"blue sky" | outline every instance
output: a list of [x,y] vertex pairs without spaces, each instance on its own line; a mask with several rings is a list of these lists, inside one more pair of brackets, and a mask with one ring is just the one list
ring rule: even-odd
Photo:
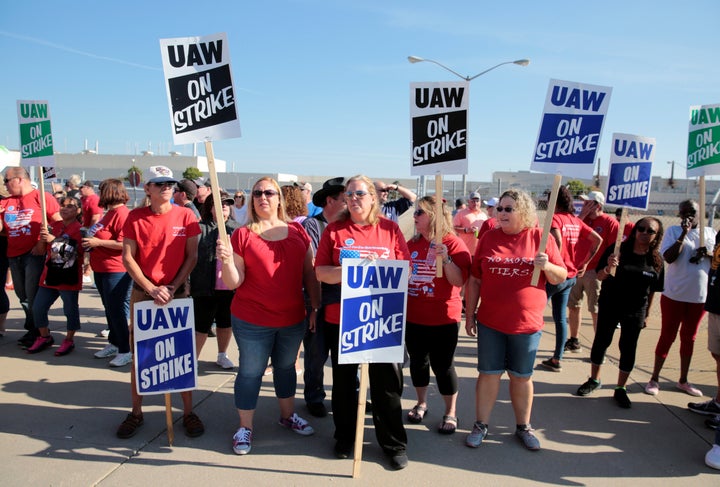
[[37,0],[32,2],[6,2],[0,21],[0,50],[3,54],[3,79],[0,94],[0,144],[16,150],[19,142],[16,107],[18,98],[50,101],[55,151],[78,152],[98,141],[101,154],[134,154],[140,151],[192,153],[192,146],[173,146],[158,39],[227,32],[243,137],[214,142],[214,154],[240,172],[280,172],[300,174],[347,175],[359,173],[388,178],[410,176],[409,83],[428,81],[456,81],[453,75],[430,63],[409,64],[408,54],[436,60],[463,74],[472,75],[501,62],[529,57],[530,66],[505,65],[472,81],[470,90],[469,173],[471,179],[490,180],[492,170],[528,170],[550,78],[614,87],[599,151],[602,173],[606,175],[613,131],[657,138],[654,175],[670,176],[670,160],[676,161],[675,177],[685,177],[689,106],[720,103],[720,66],[708,22],[719,17],[720,3],[711,0],[680,3],[662,0],[627,2],[528,1],[282,0],[271,1],[161,2],[128,0],[119,2]]

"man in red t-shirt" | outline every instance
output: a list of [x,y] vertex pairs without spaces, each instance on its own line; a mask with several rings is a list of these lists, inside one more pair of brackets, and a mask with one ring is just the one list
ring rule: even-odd
[[44,195],[46,214],[48,223],[61,220],[57,200],[50,194],[33,189],[27,171],[22,167],[8,167],[5,172],[4,182],[10,196],[0,202],[0,232],[5,228],[8,238],[7,256],[16,294],[25,314],[24,327],[28,332],[17,341],[23,347],[31,346],[39,334],[36,330],[32,313],[32,306],[38,289],[40,276],[44,268],[46,244],[40,240],[40,231],[42,224],[40,195]]
[[[604,212],[603,207],[605,200],[604,194],[599,191],[590,191],[587,196],[582,195],[581,199],[585,199],[579,218],[596,232],[602,238],[602,242],[596,254],[585,267],[577,270],[577,281],[571,291],[568,303],[568,319],[569,337],[565,345],[565,351],[577,352],[581,350],[578,337],[579,333],[583,293],[587,294],[588,308],[592,318],[593,330],[595,331],[597,323],[598,307],[598,301],[600,290],[600,282],[597,278],[596,268],[601,257],[608,247],[615,244],[619,227],[617,220]],[[583,240],[577,250],[578,255],[582,255],[589,245],[589,241]]]
[[[187,297],[189,290],[187,285],[188,277],[197,262],[197,253],[200,229],[197,219],[190,210],[170,203],[177,180],[172,177],[172,172],[166,166],[152,166],[146,172],[144,189],[150,200],[150,206],[138,208],[130,212],[123,228],[123,264],[133,280],[130,315],[134,316],[134,303],[152,299],[156,305],[166,305],[175,297]],[[142,398],[137,392],[134,364],[131,371],[132,411],[118,428],[117,433],[118,438],[130,438],[143,423]],[[180,392],[182,398],[184,413],[183,425],[189,437],[201,436],[205,427],[192,410],[192,391]],[[133,342],[133,323],[131,323],[130,341]]]

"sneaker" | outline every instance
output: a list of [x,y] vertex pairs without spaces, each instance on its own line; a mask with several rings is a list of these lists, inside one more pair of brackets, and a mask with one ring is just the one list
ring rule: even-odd
[[653,380],[650,380],[646,385],[644,389],[644,392],[649,395],[656,396],[659,392],[659,383]]
[[244,427],[240,427],[237,431],[233,437],[233,451],[238,455],[243,455],[247,454],[251,451],[252,435],[252,430]]
[[527,428],[523,429],[516,429],[515,436],[521,440],[526,448],[531,451],[536,451],[540,450],[540,443],[538,439],[534,434],[532,429],[528,423]]
[[627,409],[631,408],[632,404],[630,400],[624,387],[615,387],[613,398],[618,404],[621,408]]
[[18,341],[18,345],[24,348],[28,348],[32,346],[39,334],[34,330],[33,331],[29,331],[24,334]]
[[714,430],[719,428],[720,426],[720,415],[716,415],[712,417],[705,420],[705,425],[709,428]]
[[711,468],[720,470],[720,445],[715,444],[710,451],[709,450],[705,457],[705,462],[707,466],[711,467]]
[[96,358],[107,358],[117,354],[118,350],[118,348],[111,344],[108,344],[101,350],[95,353],[94,356]]
[[216,364],[220,367],[224,369],[233,369],[235,366],[233,362],[228,358],[226,354],[223,353],[222,355],[220,354],[219,353],[216,361]]
[[593,392],[597,389],[601,387],[601,382],[594,379],[590,378],[578,388],[577,393],[578,396],[587,396]]
[[481,422],[477,421],[473,424],[473,428],[471,432],[466,438],[466,446],[473,448],[478,448],[486,437],[488,433],[488,426]]
[[118,428],[116,434],[118,438],[125,439],[129,438],[135,435],[138,429],[142,426],[144,422],[142,414],[138,416],[132,414],[128,414],[125,420],[121,424]]
[[308,403],[307,408],[311,415],[315,417],[327,417],[328,413],[327,409],[323,402],[318,402],[316,403]]
[[562,367],[560,363],[560,361],[556,361],[555,362],[553,358],[548,358],[548,359],[541,362],[541,366],[542,366],[547,369],[556,372],[560,372],[562,371]]
[[289,418],[280,418],[279,423],[282,426],[290,429],[296,433],[304,436],[308,436],[314,434],[314,429],[309,425],[307,421],[300,417],[294,412]]
[[103,329],[105,330],[101,330],[101,333],[100,331],[99,336],[106,338],[108,338],[110,333],[110,330],[108,329]]
[[27,349],[27,353],[31,354],[35,354],[49,347],[54,344],[53,336],[49,335],[44,337],[39,335],[35,340],[33,344]]
[[83,282],[83,284],[91,284],[92,282],[92,278],[89,276],[83,276],[82,280]]
[[694,412],[705,415],[716,415],[720,414],[720,405],[713,398],[708,401],[699,403],[688,403],[688,409]]
[[702,397],[703,395],[702,391],[701,391],[688,382],[682,383],[678,382],[675,387],[689,395],[697,397]]
[[203,423],[195,413],[191,412],[183,418],[183,427],[184,427],[186,436],[194,438],[200,436],[204,433],[205,429]]
[[119,353],[107,364],[111,367],[122,367],[127,365],[132,362],[132,351],[127,353]]
[[573,338],[571,337],[566,341],[565,346],[565,351],[569,352],[578,353],[582,351],[582,347],[580,346],[579,339],[577,338]]
[[209,331],[208,329],[208,337],[211,338],[216,337],[216,326],[214,325],[212,325],[210,329]]
[[54,354],[56,356],[63,356],[69,354],[75,347],[74,341],[65,338]]

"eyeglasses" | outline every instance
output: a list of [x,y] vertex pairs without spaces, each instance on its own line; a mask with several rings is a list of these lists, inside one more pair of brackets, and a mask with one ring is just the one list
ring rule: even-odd
[[345,192],[346,197],[350,199],[356,198],[360,199],[369,194],[368,192],[360,190],[356,190],[358,191],[349,191]]
[[264,195],[268,199],[274,196],[278,195],[278,192],[274,190],[253,190],[251,195],[255,198],[260,198]]
[[4,178],[4,183],[7,184],[14,179],[23,179],[22,177],[16,176],[17,177]]
[[636,228],[638,233],[646,233],[649,235],[653,235],[657,234],[657,231],[652,229],[648,227],[640,226],[636,226],[635,228]]
[[151,183],[153,186],[164,189],[167,188],[173,188],[175,187],[175,183],[173,182],[161,182],[159,183]]
[[420,216],[426,213],[425,210],[421,209],[418,209],[414,211],[413,215],[416,217]]
[[244,195],[236,195],[235,194],[234,199],[244,199]]
[[495,211],[502,213],[503,212],[511,213],[515,211],[515,208],[513,207],[508,206],[504,207],[500,206],[495,207]]

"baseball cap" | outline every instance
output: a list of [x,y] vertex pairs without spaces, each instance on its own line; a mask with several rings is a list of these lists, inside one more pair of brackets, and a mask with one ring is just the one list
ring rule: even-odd
[[186,193],[187,197],[192,200],[196,197],[197,193],[197,188],[196,184],[192,181],[187,179],[183,179],[178,182],[178,191]]
[[471,192],[469,196],[469,198],[470,200],[475,199],[480,199],[481,197],[481,195],[477,192]]
[[605,197],[603,193],[599,191],[592,191],[585,195],[579,195],[580,199],[588,201],[595,201],[602,206],[606,205],[605,204]]
[[146,183],[159,183],[170,182],[177,183],[177,179],[173,178],[173,173],[168,167],[164,166],[150,166],[144,173],[144,179]]
[[488,207],[494,207],[498,205],[499,201],[500,200],[496,197],[494,197],[482,202]]

